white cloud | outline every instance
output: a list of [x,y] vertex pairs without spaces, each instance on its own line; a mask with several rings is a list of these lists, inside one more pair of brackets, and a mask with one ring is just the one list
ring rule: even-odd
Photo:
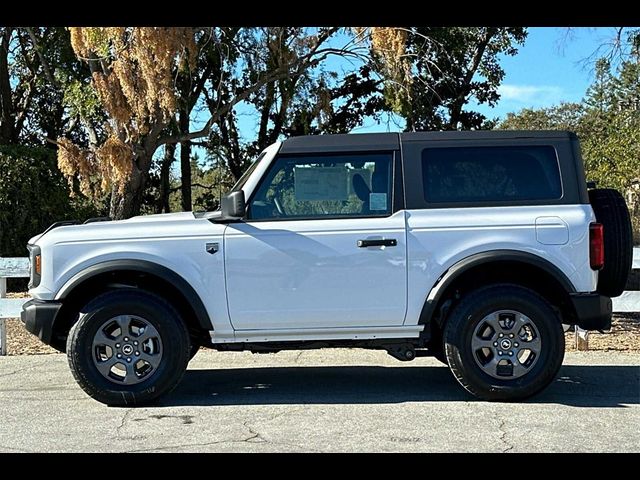
[[517,103],[523,106],[540,107],[550,106],[561,102],[565,96],[565,93],[561,87],[550,85],[526,85],[502,84],[498,89],[502,101]]

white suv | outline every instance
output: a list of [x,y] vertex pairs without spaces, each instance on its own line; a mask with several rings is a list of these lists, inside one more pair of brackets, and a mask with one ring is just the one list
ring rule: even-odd
[[562,364],[564,348],[563,324],[606,330],[611,322],[611,297],[622,293],[631,265],[631,228],[627,208],[617,191],[587,188],[577,137],[569,132],[430,132],[295,137],[267,147],[223,201],[221,211],[142,216],[122,221],[59,222],[29,242],[32,270],[30,294],[35,298],[26,304],[21,317],[28,330],[61,351],[66,350],[74,376],[82,388],[95,399],[113,405],[136,405],[150,402],[178,385],[190,359],[200,346],[229,351],[276,352],[280,350],[339,347],[384,349],[400,361],[431,354],[449,365],[457,380],[470,392],[484,399],[513,400],[536,394],[553,380]]

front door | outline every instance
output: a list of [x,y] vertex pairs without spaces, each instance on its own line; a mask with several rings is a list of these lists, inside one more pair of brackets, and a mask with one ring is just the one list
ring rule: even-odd
[[366,153],[353,154],[330,154],[282,155],[277,157],[249,202],[246,222],[228,224],[225,234],[225,261],[228,307],[233,327],[238,330],[263,330],[301,328],[329,328],[403,325],[406,308],[406,263],[405,216],[402,210],[393,213],[394,153]]

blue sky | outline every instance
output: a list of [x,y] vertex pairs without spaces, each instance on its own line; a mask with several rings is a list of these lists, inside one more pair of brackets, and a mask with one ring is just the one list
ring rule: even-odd
[[514,57],[504,56],[501,62],[506,74],[500,89],[501,98],[495,108],[480,105],[479,110],[489,117],[502,117],[507,113],[526,108],[548,107],[561,102],[576,102],[581,100],[593,78],[593,63],[586,60],[603,44],[612,38],[614,33],[612,28],[576,28],[567,33],[567,29],[550,27],[529,28],[529,34],[524,45]]

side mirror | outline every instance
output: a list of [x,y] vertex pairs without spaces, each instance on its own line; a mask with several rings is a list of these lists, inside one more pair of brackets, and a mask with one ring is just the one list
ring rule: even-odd
[[244,192],[243,190],[238,190],[225,195],[221,200],[221,210],[223,219],[237,219],[241,218],[245,215],[246,207]]

